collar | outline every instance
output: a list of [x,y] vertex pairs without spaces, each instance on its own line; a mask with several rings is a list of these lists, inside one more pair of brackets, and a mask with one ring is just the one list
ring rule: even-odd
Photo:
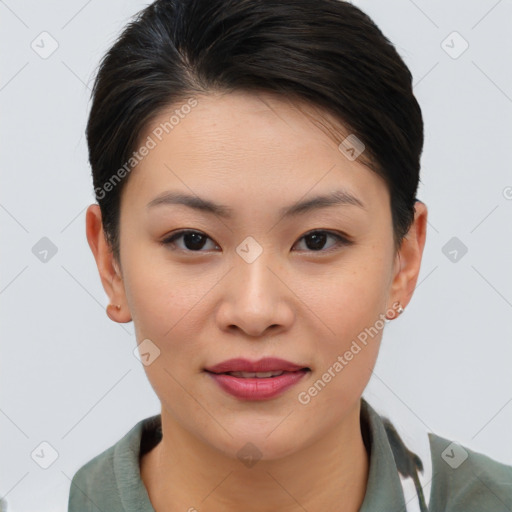
[[361,399],[361,427],[363,438],[367,437],[369,444],[368,448],[370,461],[369,472],[365,496],[359,512],[372,512],[376,510],[406,510],[403,488],[395,462],[394,457],[382,419],[363,397]]

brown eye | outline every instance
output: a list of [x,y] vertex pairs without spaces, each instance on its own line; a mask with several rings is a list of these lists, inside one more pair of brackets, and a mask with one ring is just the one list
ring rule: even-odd
[[205,252],[201,251],[209,237],[202,233],[198,231],[186,230],[182,230],[165,239],[161,243],[165,245],[176,246],[176,240],[181,239],[182,237],[184,247],[178,247],[178,249],[193,252]]
[[[300,249],[310,252],[327,252],[346,245],[350,245],[354,243],[347,238],[337,233],[325,230],[315,230],[308,233],[299,239],[305,241],[306,249]],[[164,239],[161,243],[166,246],[170,246],[173,250],[177,249],[187,252],[206,252],[202,251],[210,237],[201,232],[192,230],[181,230]],[[334,242],[326,249],[324,248],[330,237]],[[182,239],[182,244],[176,244],[179,239]],[[214,243],[214,248],[219,248]]]
[[[312,231],[303,236],[300,240],[305,240],[305,244],[308,249],[314,252],[326,252],[344,245],[350,245],[352,242],[345,237],[333,232],[324,230],[315,230],[317,231]],[[336,241],[327,249],[323,249],[329,237],[334,239]]]

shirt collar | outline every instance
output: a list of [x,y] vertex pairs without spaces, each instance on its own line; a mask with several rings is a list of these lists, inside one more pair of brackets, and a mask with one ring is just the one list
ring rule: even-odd
[[365,399],[361,397],[361,425],[363,433],[365,428],[369,440],[370,462],[369,472],[365,496],[359,512],[372,512],[376,510],[406,510],[406,506],[402,487],[391,447],[381,418]]

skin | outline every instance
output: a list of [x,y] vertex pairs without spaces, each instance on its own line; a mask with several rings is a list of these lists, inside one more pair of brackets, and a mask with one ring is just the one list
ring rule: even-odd
[[[358,160],[351,161],[339,151],[337,143],[290,102],[267,94],[234,93],[197,96],[198,103],[131,172],[122,196],[120,224],[120,263],[114,259],[103,234],[99,205],[89,205],[86,216],[86,233],[105,290],[113,304],[120,304],[122,309],[109,308],[109,315],[115,322],[134,322],[137,343],[149,338],[161,353],[144,371],[161,402],[163,440],[141,460],[141,476],[156,512],[195,509],[208,512],[248,510],[261,512],[284,511],[359,510],[365,495],[369,464],[360,429],[360,399],[374,368],[382,337],[382,328],[307,405],[299,402],[298,394],[309,389],[350,347],[356,336],[399,303],[406,309],[416,285],[426,236],[427,207],[417,201],[414,222],[398,253],[394,251],[389,193],[382,179]],[[202,369],[235,356],[255,360],[268,356],[277,356],[313,370],[301,382],[273,399],[257,402],[238,399],[225,393]],[[359,198],[366,209],[346,204],[321,208],[291,219],[279,218],[280,207],[343,187]],[[160,193],[173,189],[233,207],[234,215],[231,221],[178,204],[146,209],[146,205]],[[189,228],[205,234],[204,247],[185,237],[176,240],[174,248],[160,244],[171,232]],[[264,251],[250,264],[235,251],[248,235],[254,238]],[[349,236],[353,243],[339,246],[330,235],[316,245],[304,234],[312,230],[328,230]],[[257,447],[262,457],[250,468],[239,460],[236,453],[249,441]],[[169,118],[169,111],[157,117],[140,140],[145,140],[154,128]]]

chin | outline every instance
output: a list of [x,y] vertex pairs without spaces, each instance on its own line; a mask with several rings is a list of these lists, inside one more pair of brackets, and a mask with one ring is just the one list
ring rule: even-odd
[[293,439],[292,432],[284,428],[278,434],[276,427],[280,421],[269,422],[268,427],[262,428],[255,428],[253,432],[249,429],[245,428],[243,433],[235,433],[228,427],[225,428],[232,434],[232,437],[225,435],[223,441],[209,438],[209,444],[229,458],[240,461],[244,465],[249,468],[254,466],[258,462],[279,460],[296,452],[300,448],[302,444]]

